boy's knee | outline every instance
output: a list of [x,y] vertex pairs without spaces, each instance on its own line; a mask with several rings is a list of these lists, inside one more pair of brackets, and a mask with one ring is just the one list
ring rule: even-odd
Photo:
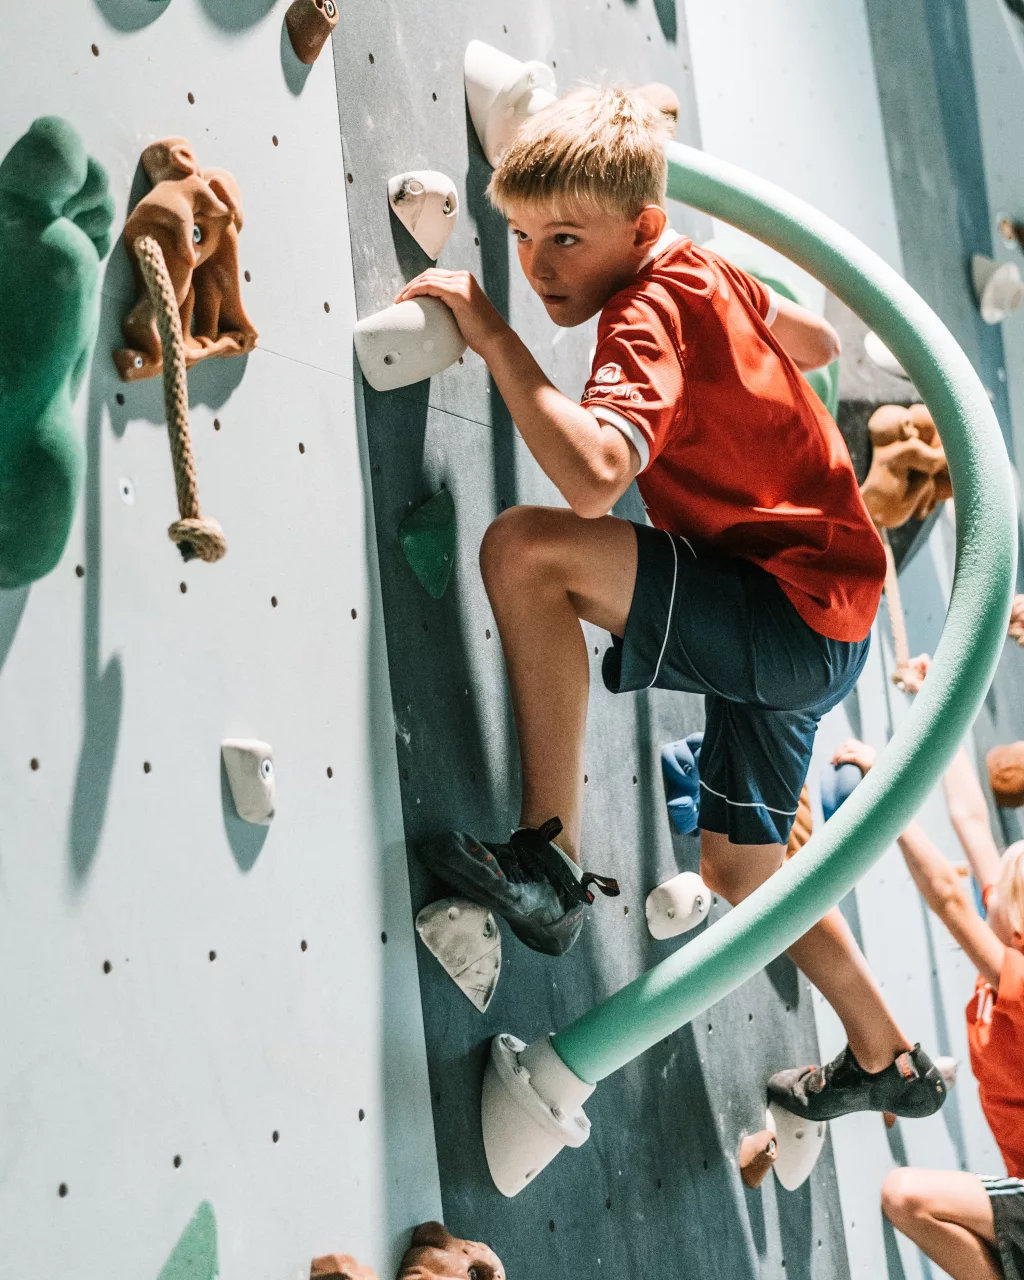
[[883,1212],[888,1220],[898,1227],[920,1215],[923,1205],[922,1195],[912,1169],[898,1168],[889,1173],[882,1184],[881,1199]]
[[549,560],[552,540],[544,521],[545,512],[535,507],[519,506],[509,508],[501,513],[486,530],[481,544],[479,556],[481,570],[485,583],[490,587],[519,580],[535,578]]

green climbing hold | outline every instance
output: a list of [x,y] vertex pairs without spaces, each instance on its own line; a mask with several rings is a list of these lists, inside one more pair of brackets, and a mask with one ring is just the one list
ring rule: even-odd
[[81,486],[85,451],[73,422],[72,407],[90,360],[98,326],[100,287],[99,263],[109,250],[114,207],[105,170],[87,154],[77,132],[58,116],[38,118],[0,163],[0,583],[0,588],[20,587],[43,576],[57,565],[66,543]]
[[422,585],[434,599],[440,599],[445,592],[455,561],[456,535],[456,518],[454,501],[448,489],[441,489],[438,493],[406,517],[399,527],[399,539],[407,560]]
[[220,1272],[218,1254],[217,1227],[214,1211],[209,1202],[204,1201],[199,1206],[178,1240],[170,1256],[159,1273],[158,1280],[218,1280]]

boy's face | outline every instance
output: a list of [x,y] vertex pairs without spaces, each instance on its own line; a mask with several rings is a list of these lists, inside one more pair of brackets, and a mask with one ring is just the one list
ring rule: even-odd
[[634,221],[615,213],[596,210],[579,211],[523,202],[508,209],[509,226],[518,243],[519,261],[531,286],[540,297],[550,318],[561,327],[576,327],[600,311],[615,293],[629,283],[664,229],[667,220],[664,210],[654,205],[646,207]]

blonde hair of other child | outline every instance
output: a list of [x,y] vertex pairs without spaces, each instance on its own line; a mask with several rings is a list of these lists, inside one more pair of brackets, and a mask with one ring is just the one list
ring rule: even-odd
[[1002,856],[999,882],[1000,898],[1005,905],[1008,919],[1017,932],[1024,933],[1024,840],[1018,840],[1009,846]]
[[562,210],[617,212],[631,221],[648,205],[664,205],[668,167],[663,145],[672,135],[664,116],[644,97],[620,88],[581,87],[573,90],[525,121],[492,176],[487,193],[494,207],[504,214],[516,201],[555,206]]

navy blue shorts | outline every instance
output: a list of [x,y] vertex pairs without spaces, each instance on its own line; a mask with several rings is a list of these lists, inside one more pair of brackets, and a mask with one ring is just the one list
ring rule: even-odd
[[734,844],[787,843],[808,769],[818,720],[853,688],[866,659],[869,641],[843,642],[821,636],[803,621],[772,575],[745,560],[722,556],[682,537],[634,523],[638,544],[637,578],[624,638],[615,638],[603,661],[603,681],[612,693],[657,688],[705,694],[706,723],[700,761],[700,828],[727,834]]

